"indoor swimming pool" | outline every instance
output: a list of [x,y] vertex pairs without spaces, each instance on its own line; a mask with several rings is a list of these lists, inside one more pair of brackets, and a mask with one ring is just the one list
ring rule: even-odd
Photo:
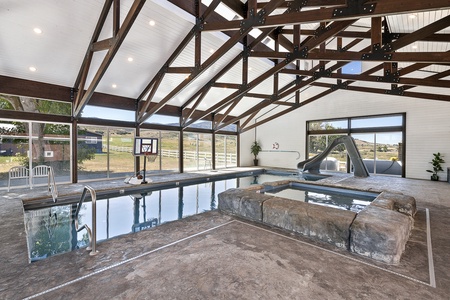
[[358,212],[371,203],[379,194],[377,193],[360,191],[338,188],[323,186],[315,186],[310,184],[306,184],[291,182],[288,186],[278,187],[266,189],[265,193],[274,195],[280,197],[320,205]]
[[[218,204],[217,195],[227,189],[286,179],[300,179],[297,173],[274,171],[249,172],[242,174],[238,177],[214,181],[207,177],[201,180],[206,182],[198,183],[199,179],[193,180],[197,183],[180,184],[175,182],[157,190],[139,190],[135,192],[99,197],[96,202],[97,234],[96,240],[100,241],[154,227],[166,223],[204,212],[217,209]],[[77,232],[75,224],[74,214],[77,208],[77,202],[73,200],[73,203],[33,209],[26,208],[24,216],[25,220],[30,261],[35,261],[54,255],[85,247],[89,244],[88,233],[84,230]],[[79,226],[85,224],[92,228],[92,206],[90,202],[85,202],[80,209],[78,218]]]

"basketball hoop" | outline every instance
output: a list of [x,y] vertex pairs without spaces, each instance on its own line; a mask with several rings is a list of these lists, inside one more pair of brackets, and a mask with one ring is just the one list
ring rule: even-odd
[[147,159],[148,162],[155,162],[156,158],[157,158],[157,154],[149,152],[145,152],[144,154]]

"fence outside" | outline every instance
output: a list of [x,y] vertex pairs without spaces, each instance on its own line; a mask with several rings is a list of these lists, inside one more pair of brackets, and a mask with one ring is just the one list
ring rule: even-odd
[[[186,159],[196,160],[210,162],[212,161],[212,152],[205,152],[187,151],[183,151],[183,158]],[[233,165],[237,164],[237,153],[216,153],[215,159],[217,163],[225,163]],[[179,158],[179,150],[174,150],[162,149],[159,154],[163,157]],[[133,153],[133,147],[121,146],[109,146],[110,151],[120,152],[124,152]],[[107,152],[107,146],[103,146],[104,151]]]

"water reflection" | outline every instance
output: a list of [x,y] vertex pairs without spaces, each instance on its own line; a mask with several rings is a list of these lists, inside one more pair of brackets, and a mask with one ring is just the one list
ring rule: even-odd
[[[293,179],[292,174],[280,175],[261,174],[261,175],[236,178],[168,189],[157,191],[139,193],[97,200],[97,241],[106,240],[121,235],[136,232],[189,216],[216,209],[218,204],[217,195],[228,189],[284,179]],[[42,259],[60,253],[71,251],[78,248],[86,247],[89,243],[87,232],[83,230],[76,233],[74,215],[77,205],[73,204],[24,212],[30,261]],[[83,203],[78,216],[78,222],[80,226],[85,224],[92,228],[92,218],[91,203]]]
[[[238,186],[238,180],[236,178],[227,180],[206,183],[138,194],[124,195],[117,197],[97,200],[97,242],[121,235],[136,232],[168,222],[181,219],[185,217],[212,210],[217,208],[217,195],[221,192]],[[74,215],[77,204],[58,206],[25,212],[25,220],[30,261],[33,261],[87,246],[89,242],[88,236],[85,230],[76,233]],[[83,203],[80,211],[78,221],[80,225],[86,224],[91,227],[92,216],[91,203]]]

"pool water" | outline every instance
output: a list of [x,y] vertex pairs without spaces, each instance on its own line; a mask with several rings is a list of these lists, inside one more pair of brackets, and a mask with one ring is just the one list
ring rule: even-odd
[[266,194],[271,194],[279,197],[321,205],[357,212],[359,212],[372,202],[378,195],[378,193],[365,192],[338,188],[319,186],[315,186],[298,183],[291,183],[289,187],[274,188],[267,191]]
[[[135,232],[204,212],[216,209],[218,204],[218,194],[230,188],[242,187],[285,179],[299,178],[296,174],[276,172],[276,175],[268,174],[262,174],[182,186],[153,191],[142,192],[128,195],[119,195],[111,198],[97,199],[97,241],[106,240],[121,235]],[[76,204],[55,206],[39,209],[25,211],[25,221],[30,261],[36,261],[54,255],[71,251],[78,248],[86,247],[89,243],[88,236],[86,230],[76,231],[74,216],[77,206]],[[85,224],[92,228],[91,202],[83,203],[78,218],[80,227]]]

